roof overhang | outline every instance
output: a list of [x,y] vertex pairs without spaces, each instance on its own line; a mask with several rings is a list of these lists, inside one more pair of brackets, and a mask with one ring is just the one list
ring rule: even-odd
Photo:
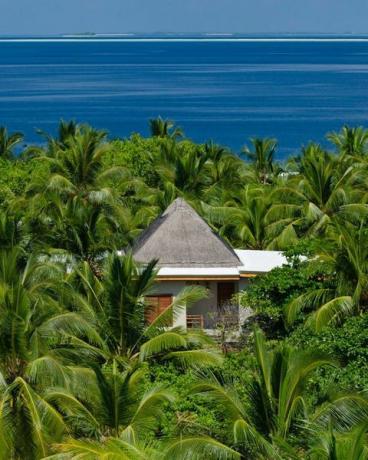
[[159,277],[159,275],[156,279],[157,282],[170,281],[238,281],[240,278],[240,276],[235,277],[213,276],[200,276],[202,277],[196,276],[171,276]]
[[235,267],[234,268],[222,267],[162,267],[159,271],[157,277],[157,281],[170,281],[175,280],[194,281],[205,280],[203,281],[212,280],[239,280],[240,278],[239,270]]

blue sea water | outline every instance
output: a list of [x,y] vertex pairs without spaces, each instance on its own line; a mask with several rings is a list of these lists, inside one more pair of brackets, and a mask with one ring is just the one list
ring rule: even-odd
[[323,141],[326,132],[339,129],[343,124],[368,125],[368,41],[211,41],[77,40],[73,41],[55,40],[51,41],[0,41],[0,124],[25,133],[27,143],[40,141],[35,129],[42,129],[54,134],[59,119],[83,121],[109,131],[112,136],[128,136],[132,131],[148,135],[147,120],[158,115],[175,120],[185,131],[188,137],[200,142],[212,139],[237,151],[253,136],[269,136],[278,138],[280,158],[295,152],[310,140]]

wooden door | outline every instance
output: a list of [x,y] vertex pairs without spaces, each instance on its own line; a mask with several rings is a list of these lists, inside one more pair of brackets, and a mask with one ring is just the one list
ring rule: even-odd
[[[146,322],[151,323],[162,313],[171,305],[173,300],[171,295],[165,294],[163,295],[151,296],[147,296],[146,299],[147,307],[145,312],[145,316]],[[171,326],[172,324],[172,317],[171,319]]]
[[233,282],[219,282],[217,286],[217,304],[218,308],[220,308],[229,303],[235,292],[235,283]]

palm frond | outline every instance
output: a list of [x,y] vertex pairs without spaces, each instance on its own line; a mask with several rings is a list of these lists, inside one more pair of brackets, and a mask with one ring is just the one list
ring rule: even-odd
[[169,446],[165,455],[165,459],[188,460],[240,460],[241,458],[240,454],[231,448],[209,437],[188,437],[172,442]]
[[143,361],[151,357],[162,353],[166,353],[169,351],[180,348],[187,348],[187,341],[184,335],[180,333],[173,331],[168,331],[160,334],[154,337],[147,341],[141,346],[139,354],[139,359]]
[[348,296],[342,296],[333,299],[325,303],[318,308],[316,312],[312,314],[308,320],[309,324],[317,331],[319,331],[329,324],[336,324],[342,321],[342,319],[351,314],[354,308],[354,303],[352,297]]
[[187,367],[199,368],[204,367],[217,367],[221,366],[223,361],[223,357],[218,351],[202,350],[186,350],[182,351],[172,351],[166,355],[167,359],[173,359],[181,364],[182,366]]

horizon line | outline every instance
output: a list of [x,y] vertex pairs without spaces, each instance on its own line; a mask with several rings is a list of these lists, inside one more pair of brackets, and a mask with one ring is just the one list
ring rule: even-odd
[[368,36],[362,37],[355,36],[351,38],[346,38],[338,35],[335,37],[329,36],[325,38],[319,37],[248,37],[226,37],[210,38],[205,36],[203,37],[166,37],[153,37],[141,38],[137,37],[133,38],[102,38],[100,33],[98,37],[92,36],[90,37],[74,34],[69,36],[51,37],[18,37],[0,37],[0,42],[364,42],[368,41]]

